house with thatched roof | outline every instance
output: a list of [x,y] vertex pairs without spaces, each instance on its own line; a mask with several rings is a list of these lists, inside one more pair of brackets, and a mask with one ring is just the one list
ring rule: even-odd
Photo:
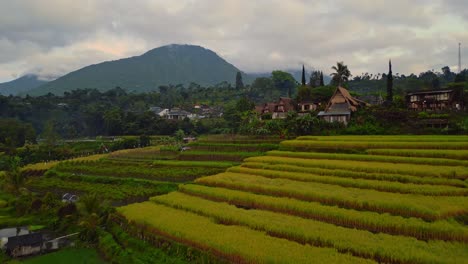
[[342,87],[338,87],[335,91],[333,95],[330,99],[324,111],[319,112],[318,117],[328,122],[339,122],[346,125],[350,122],[351,113],[356,111],[360,107],[364,106],[368,106],[369,104],[365,102],[355,98],[351,96],[348,90]]

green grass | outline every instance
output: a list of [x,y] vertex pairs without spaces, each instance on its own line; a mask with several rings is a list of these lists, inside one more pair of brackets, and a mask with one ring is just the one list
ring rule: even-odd
[[29,258],[21,261],[21,263],[28,264],[64,264],[62,263],[71,264],[102,264],[107,263],[100,259],[97,253],[94,249],[82,248],[68,248],[55,252],[47,254],[40,256]]

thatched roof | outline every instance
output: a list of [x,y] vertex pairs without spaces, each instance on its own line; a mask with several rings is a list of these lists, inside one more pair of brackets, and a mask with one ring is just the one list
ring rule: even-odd
[[339,108],[340,113],[341,112],[345,110],[345,108],[353,112],[356,111],[359,106],[366,106],[370,104],[355,98],[351,96],[347,89],[346,89],[342,87],[338,87],[329,101],[325,110],[325,112],[333,112],[335,108]]

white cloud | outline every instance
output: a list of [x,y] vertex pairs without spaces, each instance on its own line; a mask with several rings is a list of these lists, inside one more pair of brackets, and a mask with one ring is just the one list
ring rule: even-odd
[[[445,65],[456,65],[457,42],[468,43],[468,33],[464,29],[468,28],[468,1],[458,0],[419,0],[411,1],[403,0],[385,1],[363,0],[350,1],[342,0],[321,1],[305,0],[261,0],[257,1],[239,0],[142,0],[136,1],[114,0],[79,1],[69,0],[17,0],[0,2],[0,81],[10,80],[13,76],[33,72],[48,76],[57,76],[90,64],[141,54],[147,50],[166,44],[177,43],[197,44],[211,49],[244,71],[255,72],[298,67],[303,63],[328,73],[336,61],[344,61],[355,75],[364,72],[386,72],[388,58],[393,58],[395,73],[416,73]],[[468,50],[464,49],[464,58],[468,58]]]

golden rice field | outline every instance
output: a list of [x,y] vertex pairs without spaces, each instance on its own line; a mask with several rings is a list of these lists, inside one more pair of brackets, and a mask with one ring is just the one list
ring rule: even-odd
[[468,136],[338,136],[328,137],[308,136],[282,142],[279,150],[270,151],[263,156],[246,158],[240,166],[232,167],[221,173],[196,179],[194,183],[180,185],[178,191],[160,196],[151,197],[150,201],[128,205],[117,209],[118,213],[127,219],[132,226],[141,228],[157,236],[208,252],[222,262],[249,263],[468,263]]

